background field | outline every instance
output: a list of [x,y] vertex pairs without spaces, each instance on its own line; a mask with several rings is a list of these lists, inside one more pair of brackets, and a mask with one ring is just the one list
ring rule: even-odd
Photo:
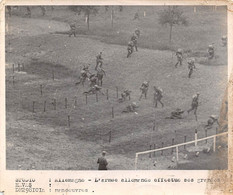
[[[208,7],[197,7],[197,12],[193,13],[193,7],[181,7],[190,24],[186,27],[182,26],[174,27],[172,43],[168,44],[169,30],[167,26],[161,26],[158,22],[158,13],[166,7],[125,7],[121,13],[114,7],[115,13],[113,29],[111,26],[110,11],[105,13],[104,7],[99,7],[99,14],[90,17],[90,28],[88,32],[84,16],[76,14],[66,7],[54,7],[53,12],[49,6],[45,16],[41,16],[41,10],[37,7],[32,8],[32,18],[25,18],[25,6],[14,11],[13,17],[6,16],[6,110],[7,125],[6,129],[7,151],[7,169],[45,169],[49,170],[58,169],[90,170],[97,169],[96,161],[102,150],[106,150],[110,169],[116,170],[133,169],[135,153],[141,151],[148,150],[150,146],[158,148],[163,142],[165,146],[172,144],[172,138],[178,143],[182,143],[187,135],[187,141],[194,139],[194,130],[198,128],[198,137],[205,137],[205,132],[203,128],[210,114],[219,114],[227,79],[227,48],[221,46],[221,38],[227,31],[226,7],[218,7],[214,11],[212,6]],[[95,56],[103,50],[104,66],[107,75],[104,79],[103,92],[109,91],[109,101],[105,96],[99,95],[97,103],[95,96],[88,96],[88,105],[85,104],[85,97],[81,94],[88,88],[87,83],[84,88],[75,86],[81,69],[82,65],[91,64],[90,70],[94,73]],[[182,169],[219,169],[226,168],[226,152],[222,151],[221,156],[214,154],[202,154],[197,160],[191,152],[185,166],[176,167]],[[192,97],[196,92],[200,92],[200,106],[198,110],[198,123],[193,114],[184,114],[184,120],[171,120],[165,119],[175,108],[189,109]],[[167,169],[171,162],[171,151],[166,151],[163,158],[158,154],[149,158],[148,154],[140,163],[140,169]],[[197,69],[189,80],[186,60],[181,68],[174,69],[176,59],[173,51],[180,47],[187,51],[184,57],[195,56],[197,63]],[[123,114],[121,112],[129,102],[118,104],[116,94],[116,86],[119,90],[119,94],[124,89],[132,90],[131,101],[137,101],[139,105],[137,113]],[[136,27],[142,31],[138,41],[139,52],[133,54],[130,58],[126,58],[127,50],[127,43]],[[160,86],[164,91],[164,99],[165,107],[154,109],[152,104],[153,90],[154,85]],[[147,100],[138,101],[140,94],[139,87],[144,80],[150,80],[150,88]],[[206,61],[204,56],[210,43],[214,43],[216,50],[216,58],[210,61]],[[69,24],[75,22],[78,26],[78,37],[68,38]],[[17,70],[17,62],[24,63],[24,69]],[[136,11],[139,12],[140,20],[132,20]],[[57,109],[53,110],[52,102],[55,97],[57,104]],[[215,127],[207,132],[209,136],[216,133]],[[35,101],[35,113],[31,112],[33,101]],[[158,161],[157,167],[152,166],[154,159]],[[67,124],[68,115],[70,115],[70,128]],[[112,106],[116,117],[111,117]],[[12,63],[16,64],[14,74],[12,68]],[[65,97],[68,101],[68,105],[65,109]],[[111,141],[109,144],[109,131],[111,131]],[[46,112],[44,112],[44,101],[46,101]],[[40,85],[42,85],[43,93],[41,96]],[[51,79],[54,71],[55,80]],[[157,126],[153,132],[153,124]]]

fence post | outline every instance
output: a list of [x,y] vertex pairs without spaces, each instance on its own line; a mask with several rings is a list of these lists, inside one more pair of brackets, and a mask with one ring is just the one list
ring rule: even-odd
[[22,63],[22,70],[24,71],[25,70],[24,63]]
[[74,102],[76,108],[77,104],[77,97],[75,95],[75,104]]
[[136,154],[135,159],[135,170],[137,170],[137,166],[138,154]]
[[67,98],[65,98],[65,109],[67,109]]
[[[152,145],[150,145],[150,151],[152,149]],[[151,158],[151,153],[149,153],[149,158]]]
[[[172,138],[172,147],[174,144],[174,138]],[[174,148],[172,148],[171,154],[173,154],[174,150]]]
[[108,93],[108,89],[106,89],[106,93],[107,101],[109,98]]
[[109,143],[111,143],[111,135],[112,137],[111,133],[112,134],[110,130],[109,135]]
[[88,103],[87,100],[87,94],[85,94],[86,105]]
[[70,127],[70,115],[68,115],[68,127]]
[[12,64],[12,69],[14,74],[14,64]]
[[[186,143],[186,136],[184,136],[184,143]],[[184,149],[186,149],[186,145],[184,145]]]
[[[162,148],[163,148],[164,144],[162,141]],[[161,151],[161,155],[163,155],[163,150]]]
[[42,97],[43,94],[42,85],[40,85],[40,91]]
[[[207,137],[207,129],[205,129],[205,137]],[[206,142],[207,144],[207,140],[206,138]]]
[[118,99],[118,87],[116,87],[116,93]]
[[46,112],[46,101],[44,101],[44,112]]
[[176,156],[177,164],[179,160],[178,151],[178,146],[176,146]]
[[114,118],[114,107],[112,107],[112,118]]
[[33,101],[33,114],[35,111],[35,101]]
[[197,146],[197,129],[195,129],[195,146]]
[[20,63],[18,63],[18,72],[20,72]]
[[[156,147],[156,145],[154,143],[154,150]],[[154,152],[154,158],[155,156],[155,151]]]
[[215,152],[216,148],[216,137],[214,137],[213,140],[213,152]]
[[53,99],[53,102],[54,110],[56,110],[56,99]]

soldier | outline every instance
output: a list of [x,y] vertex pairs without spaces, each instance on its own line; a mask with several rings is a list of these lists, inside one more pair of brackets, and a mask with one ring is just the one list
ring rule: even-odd
[[214,46],[213,45],[209,45],[208,48],[208,59],[213,59],[214,55]]
[[211,129],[212,127],[215,122],[219,125],[218,121],[218,117],[215,115],[211,115],[207,122],[207,125],[205,125],[205,129]]
[[26,9],[27,10],[26,17],[27,15],[30,19],[31,15],[31,10],[29,6],[27,6]]
[[128,44],[127,51],[128,51],[127,58],[133,53],[133,42],[131,40]]
[[46,10],[44,6],[40,6],[42,13],[43,16],[45,16]]
[[75,24],[70,24],[70,30],[69,37],[71,37],[71,35],[75,35],[73,36],[76,37],[76,28]]
[[106,77],[106,74],[103,68],[99,67],[98,69],[97,67],[97,75],[98,85],[102,86],[103,80],[103,76],[105,75]]
[[221,40],[222,38],[222,44],[224,48],[227,44],[227,36],[222,36]]
[[96,65],[95,70],[97,70],[98,66],[102,67],[103,62],[102,53],[101,51],[96,57]]
[[161,101],[162,97],[163,97],[162,92],[163,94],[163,90],[161,88],[154,86],[154,104],[156,108],[157,106],[157,102],[161,102],[159,103],[163,106],[161,107],[164,107],[164,105]]
[[133,102],[127,106],[122,112],[128,113],[131,112],[135,112],[136,111],[136,107],[137,109],[138,107],[136,102]]
[[82,83],[83,87],[84,85],[84,83],[87,78],[88,78],[88,74],[90,74],[89,70],[89,66],[83,66],[82,70],[81,71],[81,75],[78,82],[75,84],[77,85],[81,83]]
[[97,163],[98,165],[99,163],[98,170],[107,170],[107,167],[108,163],[105,157],[106,153],[104,150],[102,153],[102,156],[98,158]]
[[90,83],[90,87],[91,87],[97,84],[97,78],[98,80],[97,75],[93,74],[91,74],[89,78]]
[[88,91],[84,92],[84,94],[95,94],[99,92],[103,95],[105,94],[100,90],[103,88],[97,85],[95,85],[91,87]]
[[139,15],[137,11],[134,16],[134,20],[139,19]]
[[171,116],[170,117],[166,117],[166,119],[182,119],[182,117],[183,119],[182,114],[185,112],[179,108],[178,107],[175,111],[171,112]]
[[195,62],[195,60],[193,59],[189,59],[188,62],[188,66],[189,72],[188,77],[190,78],[192,74],[194,69],[196,69]]
[[147,93],[149,86],[149,82],[148,81],[144,81],[141,86],[140,88],[141,92],[141,97],[140,95],[139,102],[144,94],[145,98],[146,100]]
[[135,47],[135,50],[138,51],[137,48],[137,38],[133,32],[132,38],[131,36],[131,40],[133,43],[133,47]]
[[137,28],[136,27],[135,33],[138,39],[140,36],[140,30]]
[[182,49],[178,49],[176,53],[177,59],[177,63],[175,65],[176,69],[178,65],[179,63],[181,67],[183,59],[183,54]]
[[194,110],[194,114],[197,122],[197,112],[196,114],[198,106],[199,102],[198,103],[199,99],[199,95],[201,94],[198,93],[194,95],[192,99],[192,101],[191,108],[187,111],[189,115],[190,110],[191,111]]

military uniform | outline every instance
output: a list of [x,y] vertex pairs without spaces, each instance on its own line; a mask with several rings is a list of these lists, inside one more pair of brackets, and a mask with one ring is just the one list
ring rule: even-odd
[[168,119],[182,119],[183,118],[182,115],[184,112],[184,111],[178,108],[174,111],[172,113],[171,111],[171,116],[169,117],[166,118]]
[[126,112],[127,113],[131,112],[135,112],[137,107],[138,107],[136,103],[137,102],[134,102],[130,104],[121,112]]
[[141,95],[139,99],[140,101],[144,93],[145,97],[146,100],[146,97],[149,86],[149,82],[148,81],[144,81],[141,86],[140,88],[141,92]]
[[132,37],[131,36],[131,40],[133,43],[133,47],[135,47],[135,50],[138,51],[137,48],[137,38],[134,33]]
[[69,37],[71,37],[71,35],[75,35],[73,36],[76,37],[76,28],[75,24],[71,24],[70,26],[70,30]]
[[101,157],[98,158],[97,163],[98,165],[99,163],[98,170],[107,170],[107,167],[108,163],[105,157],[105,152],[103,152]]
[[137,29],[136,28],[135,33],[138,39],[140,36],[140,31],[141,30]]
[[162,92],[163,92],[162,89],[155,87],[154,88],[154,103],[156,108],[157,106],[157,102],[161,102],[159,103],[163,106],[161,107],[164,107],[164,105],[161,101],[162,97],[163,97]]
[[227,44],[227,36],[222,36],[222,45],[225,47]]
[[218,126],[219,125],[217,116],[213,115],[211,115],[207,122],[207,125],[205,125],[206,130],[207,129],[211,129],[214,123],[217,122]]
[[196,118],[197,121],[197,112],[196,114],[199,103],[198,100],[199,102],[199,93],[197,93],[197,94],[193,96],[191,107],[187,112],[189,113],[190,112],[193,110],[194,110],[194,114]]
[[183,54],[182,49],[178,49],[176,53],[177,59],[177,64],[176,62],[175,67],[177,67],[179,63],[181,67],[183,59]]
[[196,67],[195,68],[195,63],[194,59],[190,59],[189,61],[188,59],[188,66],[189,72],[188,77],[190,78],[193,72],[193,71]]
[[96,57],[96,65],[95,70],[97,70],[98,66],[102,67],[103,62],[102,53],[101,51],[100,54],[99,53]]
[[209,45],[208,50],[208,56],[209,54],[208,59],[213,59],[214,55],[214,49],[213,45]]
[[131,40],[128,44],[127,51],[128,51],[127,58],[133,53],[133,42]]

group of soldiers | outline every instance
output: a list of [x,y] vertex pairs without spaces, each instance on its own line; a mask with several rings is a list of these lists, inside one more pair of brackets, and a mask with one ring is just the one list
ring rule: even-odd
[[137,41],[140,36],[140,30],[138,29],[136,29],[134,33],[132,35],[131,39],[128,43],[127,52],[128,50],[127,58],[130,57],[130,56],[133,52],[135,48],[135,51],[138,51],[137,45]]
[[[195,65],[195,59],[193,58],[191,58],[187,60],[188,68],[189,72],[188,73],[188,78],[191,78],[192,72],[193,74],[194,69],[197,69]],[[183,56],[183,50],[179,48],[176,52],[177,61],[175,65],[175,67],[176,69],[178,65],[181,66],[182,66],[184,57]],[[210,60],[212,60],[215,56],[215,50],[213,44],[210,44],[208,47],[207,52],[209,61]],[[221,41],[222,39],[222,45],[224,48],[227,44],[227,36],[222,36]]]

